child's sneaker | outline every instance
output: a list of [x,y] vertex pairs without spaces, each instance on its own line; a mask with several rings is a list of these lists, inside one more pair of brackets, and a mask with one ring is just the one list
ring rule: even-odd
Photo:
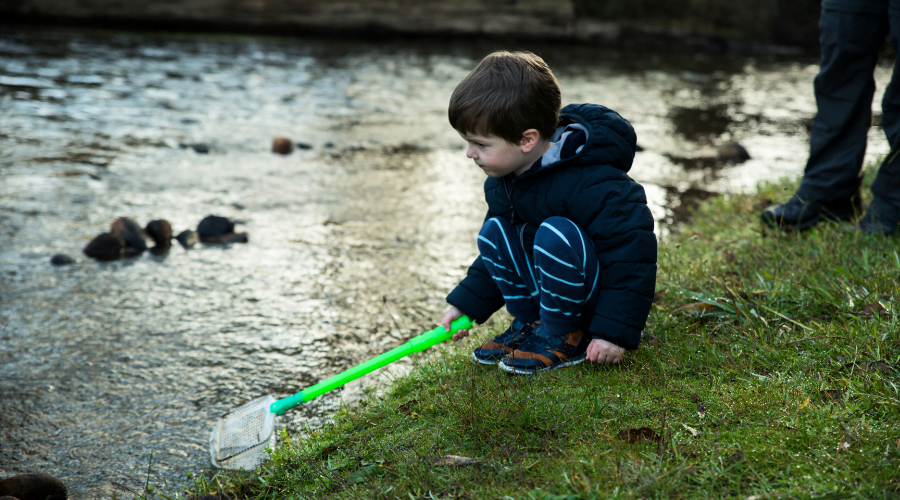
[[534,329],[534,333],[527,338],[519,347],[502,359],[499,364],[499,368],[510,373],[523,374],[532,374],[546,370],[552,370],[581,363],[585,360],[587,347],[591,339],[580,330],[561,336],[555,337],[548,334],[541,323]]
[[533,325],[514,319],[508,329],[499,335],[486,342],[474,350],[473,356],[476,361],[482,364],[492,365],[497,363],[505,356],[521,345],[525,338],[531,334],[533,330]]

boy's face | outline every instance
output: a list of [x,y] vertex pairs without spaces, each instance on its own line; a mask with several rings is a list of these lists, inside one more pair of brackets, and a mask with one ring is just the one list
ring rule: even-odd
[[503,139],[495,136],[485,136],[473,134],[465,134],[460,131],[460,135],[468,144],[466,156],[473,159],[486,175],[497,178],[505,176],[511,173],[518,175],[527,170],[534,160],[523,149],[522,145],[510,143]]

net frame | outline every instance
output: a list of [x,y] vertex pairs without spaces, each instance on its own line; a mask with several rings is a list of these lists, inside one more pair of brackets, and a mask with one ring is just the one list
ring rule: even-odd
[[225,414],[220,418],[209,439],[211,464],[216,468],[253,470],[261,464],[268,456],[265,448],[274,449],[276,444],[275,423],[275,414],[271,413],[270,407],[275,401],[274,396],[268,395],[253,400]]

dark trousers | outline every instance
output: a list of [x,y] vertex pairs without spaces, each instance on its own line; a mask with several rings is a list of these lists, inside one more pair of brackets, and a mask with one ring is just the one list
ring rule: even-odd
[[505,219],[496,217],[486,220],[478,236],[478,249],[487,268],[504,297],[507,311],[521,322],[532,323],[540,319],[549,335],[564,335],[584,327],[595,307],[599,296],[598,284],[600,271],[593,244],[585,232],[570,220],[562,217],[550,217],[543,222],[536,232],[533,255],[528,255],[522,245],[518,229]]
[[900,57],[900,0],[824,0],[820,19],[820,38],[821,54],[820,71],[814,83],[818,111],[812,126],[809,157],[797,195],[804,200],[829,200],[853,195],[857,188],[866,148],[866,139],[871,119],[871,106],[875,89],[874,70],[881,45],[887,35],[895,53],[895,62],[891,82],[886,89],[882,103],[882,125],[892,151],[878,172],[872,188],[877,203],[886,203],[900,209],[900,158],[894,158],[900,144],[900,79],[897,74]]

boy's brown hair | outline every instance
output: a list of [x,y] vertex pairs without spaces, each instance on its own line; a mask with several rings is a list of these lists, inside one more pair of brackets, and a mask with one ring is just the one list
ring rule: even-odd
[[547,64],[538,56],[529,52],[516,52],[498,51],[488,55],[458,84],[451,97],[448,112],[450,122],[454,129],[464,134],[473,134],[499,137],[513,144],[518,144],[526,130],[533,128],[538,131],[542,139],[550,139],[556,130],[561,103],[561,93],[556,79]]

